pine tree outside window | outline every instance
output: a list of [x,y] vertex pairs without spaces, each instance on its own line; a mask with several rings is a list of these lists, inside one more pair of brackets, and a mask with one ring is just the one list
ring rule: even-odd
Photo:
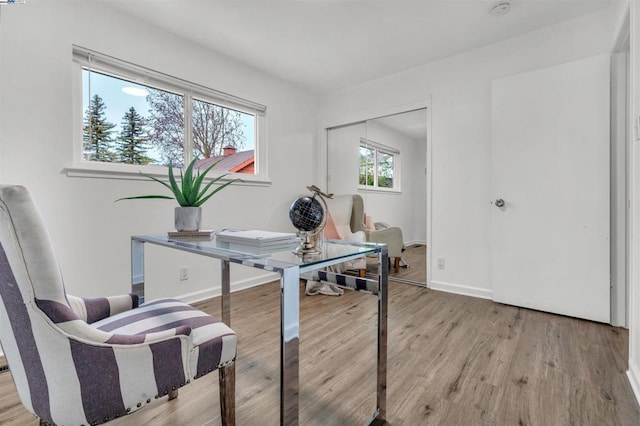
[[119,136],[116,145],[116,154],[120,162],[127,164],[150,164],[156,161],[154,157],[149,157],[149,152],[152,147],[149,142],[150,138],[145,131],[146,119],[138,113],[133,106],[125,114],[122,119]]
[[116,125],[107,121],[105,111],[106,107],[102,98],[96,94],[89,100],[89,104],[86,109],[83,132],[84,150],[84,155],[86,159],[96,161],[104,161],[111,162],[115,161],[115,156],[111,148],[113,143],[112,130]]

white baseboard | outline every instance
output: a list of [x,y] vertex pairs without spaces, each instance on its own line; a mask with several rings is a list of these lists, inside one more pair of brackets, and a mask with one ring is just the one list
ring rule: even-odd
[[481,288],[451,283],[440,281],[433,280],[428,284],[428,288],[436,290],[457,294],[492,300],[493,298],[493,294],[492,290]]
[[640,368],[636,363],[629,359],[629,368],[627,372],[627,376],[631,386],[637,402],[640,403]]
[[[255,277],[239,281],[235,281],[231,283],[231,292],[233,292],[272,282],[279,279],[278,275],[274,273],[268,273]],[[219,286],[214,287],[199,291],[176,296],[173,297],[185,303],[190,304],[213,298],[221,295],[221,287]]]

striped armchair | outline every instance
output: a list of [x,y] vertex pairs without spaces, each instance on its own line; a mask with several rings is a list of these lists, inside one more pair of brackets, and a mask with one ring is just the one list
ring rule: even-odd
[[139,306],[135,295],[87,299],[67,295],[49,238],[39,213],[27,189],[23,187],[0,185],[0,341],[21,401],[26,408],[40,419],[40,424],[89,425],[100,424],[135,411],[155,399],[163,396],[176,397],[178,388],[214,370],[219,368],[220,396],[223,424],[235,424],[235,377],[236,335],[229,327],[210,316],[180,301],[169,299],[156,300]]

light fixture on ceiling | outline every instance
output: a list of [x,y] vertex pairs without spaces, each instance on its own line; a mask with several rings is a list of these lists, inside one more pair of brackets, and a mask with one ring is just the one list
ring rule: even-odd
[[490,11],[491,16],[502,16],[508,13],[511,7],[511,3],[508,1],[500,1],[494,5]]

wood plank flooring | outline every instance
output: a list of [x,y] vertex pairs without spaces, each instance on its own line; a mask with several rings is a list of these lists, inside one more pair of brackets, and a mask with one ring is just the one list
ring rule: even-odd
[[427,254],[425,245],[411,245],[406,247],[402,257],[408,265],[408,268],[401,267],[398,272],[395,272],[394,268],[390,268],[389,273],[389,279],[392,280],[396,278],[413,281],[417,283],[425,283],[426,287],[426,256]]
[[[628,334],[626,330],[605,325],[498,304],[489,301],[435,291],[415,286],[390,282],[389,292],[388,422],[396,425],[640,425],[640,410],[626,379]],[[341,297],[305,296],[301,288],[301,318],[300,425],[361,425],[368,419],[375,405],[376,298],[371,296],[350,292]],[[237,425],[278,425],[279,418],[279,286],[272,283],[232,294],[232,326],[239,336],[239,354],[237,364]],[[210,374],[181,389],[179,397],[171,402],[164,398],[153,402],[139,412],[109,423],[113,425],[220,425],[217,374]],[[0,374],[0,425],[36,425],[37,421],[20,405],[9,373]],[[219,300],[214,300],[198,306],[219,317]]]

